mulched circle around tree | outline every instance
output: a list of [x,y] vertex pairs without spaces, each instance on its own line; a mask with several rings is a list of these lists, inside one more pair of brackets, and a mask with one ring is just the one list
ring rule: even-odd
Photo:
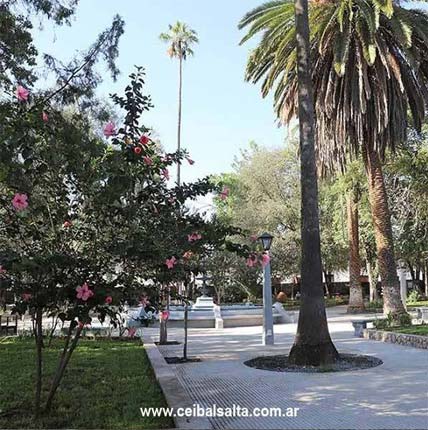
[[190,363],[201,362],[201,359],[196,357],[184,359],[183,357],[164,357],[165,361],[169,364],[179,364]]
[[288,362],[288,356],[286,355],[264,356],[255,358],[244,362],[245,365],[251,367],[263,370],[282,372],[321,373],[328,372],[336,372],[366,369],[378,366],[384,363],[383,361],[375,357],[362,355],[348,354],[340,354],[340,358],[334,364],[327,366],[301,366],[290,364]]
[[175,345],[179,345],[182,343],[178,341],[168,341],[164,343],[157,342],[153,342],[158,346],[162,346]]

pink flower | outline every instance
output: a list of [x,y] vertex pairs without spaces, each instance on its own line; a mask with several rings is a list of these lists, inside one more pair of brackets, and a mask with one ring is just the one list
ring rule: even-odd
[[151,165],[153,164],[153,160],[148,156],[144,156],[143,159],[145,164],[150,166]]
[[250,240],[253,242],[257,241],[258,240],[258,236],[254,234],[250,236]]
[[165,168],[162,171],[162,176],[167,180],[171,179],[170,178],[169,170]]
[[138,155],[142,152],[142,148],[138,146],[134,148],[134,153]]
[[150,302],[147,297],[148,296],[143,296],[142,298],[141,296],[140,302],[139,302],[141,306],[145,307],[150,304]]
[[187,251],[183,254],[183,258],[187,259],[187,260],[192,258],[193,254],[193,252],[189,250]]
[[78,321],[78,326],[81,330],[82,329],[86,327],[90,327],[90,324],[88,323],[83,323],[82,321]]
[[228,187],[224,187],[222,191],[220,192],[219,197],[222,200],[226,200],[229,195],[229,191],[230,191]]
[[192,165],[196,162],[189,157],[186,157],[186,159],[190,165]]
[[141,136],[139,140],[142,145],[147,145],[150,141],[150,140],[147,136],[143,135],[144,136]]
[[72,227],[72,222],[68,220],[66,220],[65,222],[64,220],[63,227],[64,228],[68,228]]
[[81,287],[77,287],[76,289],[77,293],[77,298],[82,300],[85,301],[86,301],[94,295],[93,291],[89,289],[89,287],[87,283],[85,282]]
[[28,206],[28,197],[26,194],[22,194],[16,193],[13,198],[12,203],[13,207],[18,211],[25,210]]
[[105,299],[105,303],[109,305],[110,304],[111,304],[113,300],[111,296],[107,296]]
[[188,241],[191,243],[195,242],[201,239],[202,239],[202,235],[198,233],[193,233],[189,235],[188,236]]
[[22,295],[22,299],[26,302],[30,301],[31,297],[32,299],[32,294],[28,293],[23,293]]
[[137,329],[135,328],[128,328],[128,337],[132,337],[131,338],[135,336]]
[[1,264],[0,267],[0,276],[5,275],[7,272]]
[[257,259],[256,255],[252,254],[247,258],[246,263],[246,265],[249,267],[254,267],[257,263]]
[[173,256],[169,259],[167,259],[166,258],[165,263],[168,269],[173,269],[174,267],[177,263],[177,259]]
[[166,321],[168,320],[170,316],[170,312],[167,310],[163,310],[165,311],[161,311],[159,315],[160,320],[164,320]]
[[27,89],[20,85],[18,85],[16,91],[16,95],[19,101],[27,101],[29,96],[29,92]]
[[264,254],[262,255],[262,259],[261,263],[263,267],[266,267],[270,261],[270,256],[268,254]]
[[110,121],[110,122],[107,123],[104,128],[104,134],[106,137],[110,137],[116,135],[116,128],[114,123]]
[[171,161],[171,157],[169,155],[165,154],[165,155],[161,157],[161,161],[165,163],[166,163]]
[[43,111],[42,114],[42,118],[43,122],[47,123],[49,121],[49,117],[46,112]]

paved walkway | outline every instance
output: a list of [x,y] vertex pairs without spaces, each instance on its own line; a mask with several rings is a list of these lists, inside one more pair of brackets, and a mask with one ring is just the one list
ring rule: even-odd
[[[194,401],[204,407],[230,407],[234,404],[251,410],[255,407],[279,407],[285,412],[287,408],[300,408],[296,417],[241,418],[233,417],[219,417],[210,419],[214,429],[428,429],[428,351],[361,339],[353,337],[353,331],[349,316],[344,313],[344,308],[336,308],[328,311],[330,332],[339,351],[343,352],[373,355],[383,360],[384,364],[376,368],[349,372],[314,374],[272,372],[250,368],[242,364],[246,360],[257,356],[287,353],[293,342],[296,324],[275,325],[275,347],[265,347],[261,345],[261,327],[234,328],[221,330],[209,329],[189,329],[189,355],[201,357],[202,362],[175,366],[176,374]],[[160,347],[163,356],[180,356],[182,346]],[[169,340],[182,340],[182,329],[169,329]],[[149,329],[152,335],[158,334],[156,329]]]

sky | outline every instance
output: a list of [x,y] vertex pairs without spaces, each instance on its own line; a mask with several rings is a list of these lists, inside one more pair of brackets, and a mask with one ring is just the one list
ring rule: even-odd
[[244,33],[237,29],[238,22],[246,12],[261,4],[262,0],[219,0],[213,1],[185,0],[81,0],[71,26],[55,27],[47,23],[35,33],[35,42],[40,52],[48,53],[66,62],[77,51],[86,49],[94,42],[98,34],[109,26],[115,14],[119,14],[125,21],[125,32],[120,41],[118,65],[121,75],[115,84],[103,69],[104,81],[99,90],[99,95],[107,97],[109,93],[122,91],[127,83],[127,77],[133,70],[134,65],[144,66],[147,72],[146,89],[155,106],[143,119],[143,124],[154,128],[167,151],[175,151],[177,139],[178,62],[168,58],[166,45],[159,40],[159,34],[167,30],[169,25],[179,20],[185,22],[198,33],[200,44],[194,48],[195,56],[187,60],[184,70],[182,143],[196,163],[192,166],[183,165],[182,178],[187,182],[209,174],[231,171],[234,158],[251,140],[268,147],[277,147],[284,144],[286,129],[277,127],[271,99],[262,99],[259,86],[244,82],[245,65],[250,49],[255,46],[255,41],[240,47],[238,42]]

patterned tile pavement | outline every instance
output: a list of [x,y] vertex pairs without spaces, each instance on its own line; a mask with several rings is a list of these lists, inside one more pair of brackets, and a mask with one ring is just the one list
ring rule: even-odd
[[[287,353],[292,344],[296,324],[275,325],[275,347],[265,347],[261,345],[261,327],[247,327],[218,330],[212,329],[189,329],[189,355],[201,357],[202,362],[174,366],[177,376],[195,403],[205,407],[230,407],[234,404],[248,409],[278,407],[284,412],[289,408],[299,408],[296,417],[219,417],[209,418],[214,429],[428,429],[428,351],[368,340],[353,337],[352,326],[342,307],[329,311],[329,327],[336,346],[342,352],[373,355],[383,360],[384,364],[376,368],[356,371],[318,374],[286,373],[271,372],[249,368],[242,362],[257,356]],[[181,356],[182,345],[158,347],[164,356]],[[182,329],[169,329],[169,340],[182,340]],[[153,335],[157,334],[156,329],[150,329]]]

